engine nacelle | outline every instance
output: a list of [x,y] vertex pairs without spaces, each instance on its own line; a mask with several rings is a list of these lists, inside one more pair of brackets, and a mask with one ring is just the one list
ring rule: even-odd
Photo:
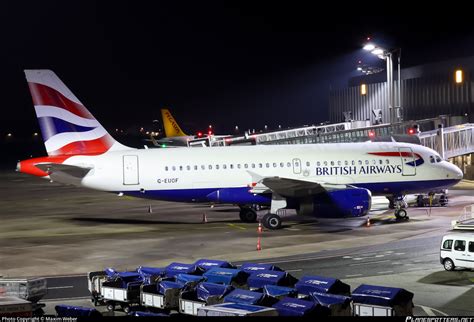
[[306,198],[298,200],[296,207],[298,214],[305,215],[310,215],[318,217],[332,218],[337,217],[357,217],[367,215],[371,207],[371,194],[369,190],[361,188],[349,188],[347,189],[330,191]]

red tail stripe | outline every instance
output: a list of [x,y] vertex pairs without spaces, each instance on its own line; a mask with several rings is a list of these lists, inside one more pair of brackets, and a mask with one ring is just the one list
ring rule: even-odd
[[34,83],[30,82],[28,83],[32,97],[34,105],[49,105],[65,109],[72,113],[81,117],[91,119],[95,119],[86,108],[82,105],[72,101],[54,89],[42,84]]
[[94,140],[86,141],[79,141],[70,143],[59,149],[48,153],[53,156],[60,155],[81,155],[85,154],[90,155],[95,155],[104,153],[108,151],[113,144],[114,140],[108,133],[102,137]]
[[21,168],[21,172],[33,175],[40,177],[43,177],[49,175],[48,173],[36,167],[37,164],[44,163],[54,163],[61,164],[67,159],[72,156],[56,156],[52,157],[42,157],[25,160],[20,162]]

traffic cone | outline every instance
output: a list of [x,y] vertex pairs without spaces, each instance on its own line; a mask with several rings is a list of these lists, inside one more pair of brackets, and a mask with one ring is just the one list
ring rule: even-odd
[[257,243],[257,247],[256,250],[259,251],[262,249],[261,246],[261,238],[259,235]]
[[202,219],[202,223],[207,223],[208,222],[207,218],[206,213],[204,213]]
[[370,227],[371,223],[370,222],[370,217],[367,217],[367,222],[366,226],[369,227]]
[[263,229],[261,222],[259,222],[258,228],[257,232],[258,230],[258,233],[262,233]]
[[150,206],[149,204],[148,213],[152,213],[153,212],[151,204]]

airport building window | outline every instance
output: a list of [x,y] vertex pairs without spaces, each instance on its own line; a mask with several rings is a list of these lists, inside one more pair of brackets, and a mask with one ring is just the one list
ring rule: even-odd
[[469,252],[473,252],[474,254],[474,242],[469,242],[468,250]]
[[454,244],[454,250],[459,251],[465,251],[466,241],[462,240],[456,240]]
[[453,240],[445,240],[445,242],[443,244],[442,248],[445,249],[452,249]]
[[186,167],[188,171],[192,169],[191,168],[188,164]]
[[176,171],[176,167],[174,166],[172,166],[172,170],[175,171]]
[[165,171],[168,171],[169,170],[168,166],[165,166]]

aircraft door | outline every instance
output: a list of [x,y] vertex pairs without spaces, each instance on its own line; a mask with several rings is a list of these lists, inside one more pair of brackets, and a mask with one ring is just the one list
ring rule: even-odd
[[139,173],[138,160],[138,156],[134,155],[124,155],[123,158],[123,184],[126,185],[138,185],[139,183]]
[[412,176],[416,175],[416,165],[415,156],[411,148],[405,147],[401,147],[403,148],[399,148],[400,155],[402,163],[402,175],[407,176]]
[[292,160],[293,166],[293,170],[294,174],[300,174],[302,170],[301,161],[301,160],[296,158]]

